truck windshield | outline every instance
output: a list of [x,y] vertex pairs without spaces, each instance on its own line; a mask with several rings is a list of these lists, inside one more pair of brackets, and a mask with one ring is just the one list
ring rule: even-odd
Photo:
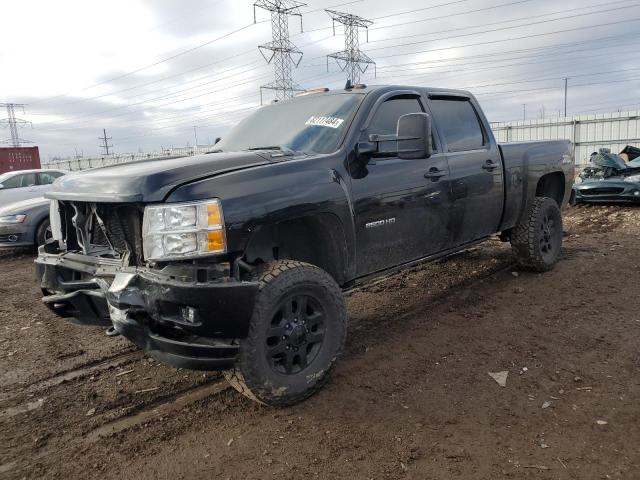
[[337,149],[344,133],[364,95],[347,93],[331,95],[311,95],[307,97],[299,97],[293,100],[269,105],[261,108],[256,112],[242,121],[216,146],[216,150],[231,151],[270,149],[310,153],[332,153]]

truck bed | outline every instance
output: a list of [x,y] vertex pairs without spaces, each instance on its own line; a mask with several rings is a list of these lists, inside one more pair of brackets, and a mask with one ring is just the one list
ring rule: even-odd
[[502,156],[505,184],[505,210],[503,215],[502,230],[506,230],[514,226],[526,208],[526,199],[535,197],[536,184],[527,184],[529,179],[536,179],[547,173],[561,168],[563,174],[564,190],[562,194],[561,205],[568,201],[574,176],[573,143],[567,140],[556,140],[552,141],[535,141],[502,143],[498,144]]

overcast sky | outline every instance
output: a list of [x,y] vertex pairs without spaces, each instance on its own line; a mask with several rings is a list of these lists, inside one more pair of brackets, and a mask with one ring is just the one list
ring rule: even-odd
[[[3,25],[0,29],[0,102],[26,103],[26,111],[18,115],[34,124],[20,131],[22,137],[38,144],[44,159],[83,152],[85,156],[97,155],[101,129],[106,128],[117,153],[149,151],[162,147],[193,145],[195,125],[199,144],[210,142],[260,105],[259,86],[273,80],[273,71],[255,47],[272,39],[268,12],[257,10],[257,24],[253,24],[253,1],[241,0],[112,0],[107,3],[83,0],[24,0],[0,4]],[[637,62],[637,48],[640,41],[640,1],[568,0],[395,0],[311,0],[302,8],[305,33],[301,33],[299,19],[290,19],[291,41],[305,53],[299,68],[294,71],[294,81],[306,88],[321,87],[342,88],[346,77],[334,62],[326,68],[326,55],[344,48],[342,27],[332,36],[331,20],[322,8],[332,8],[372,19],[368,44],[364,31],[360,34],[361,49],[377,62],[377,79],[372,68],[361,79],[367,84],[412,84],[469,89],[477,95],[491,122],[557,116],[563,108],[563,77],[569,77],[568,114],[640,109],[640,67]],[[8,130],[0,130],[0,141],[9,136]]]

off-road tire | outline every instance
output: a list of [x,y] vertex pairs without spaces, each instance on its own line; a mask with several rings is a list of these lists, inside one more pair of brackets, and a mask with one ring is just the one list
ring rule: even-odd
[[36,248],[40,246],[45,244],[47,239],[47,233],[50,227],[50,222],[48,218],[44,219],[38,226],[35,236],[35,246]]
[[[527,213],[516,227],[511,231],[511,240],[512,250],[517,260],[518,265],[521,269],[538,272],[545,272],[551,270],[557,262],[560,256],[563,234],[561,210],[555,200],[547,197],[536,197]],[[553,231],[547,243],[544,238],[545,232],[544,227],[545,217],[553,219]],[[552,247],[548,251],[544,251],[543,242]]]
[[[253,400],[263,404],[279,407],[292,405],[308,398],[320,389],[328,380],[330,371],[344,348],[347,330],[347,319],[345,303],[339,286],[327,272],[315,266],[298,261],[282,260],[259,266],[252,279],[259,282],[259,288],[250,324],[248,338],[240,340],[240,351],[234,367],[224,372],[225,378],[238,391]],[[304,369],[296,373],[283,374],[274,370],[268,358],[266,339],[274,317],[279,312],[281,303],[301,292],[305,292],[314,296],[324,310],[324,336],[315,357]]]

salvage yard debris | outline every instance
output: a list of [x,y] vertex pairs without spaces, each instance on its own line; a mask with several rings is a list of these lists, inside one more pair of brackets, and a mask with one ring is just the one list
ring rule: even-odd
[[571,204],[603,202],[640,202],[640,149],[632,146],[627,146],[618,154],[613,154],[610,149],[602,148],[597,152],[592,153],[590,160],[591,164],[582,171],[576,179],[572,191]]
[[488,372],[489,376],[490,376],[497,382],[500,387],[505,387],[509,371],[501,371],[499,372]]
[[138,394],[145,393],[155,391],[159,389],[159,387],[152,387],[154,388],[149,388],[136,391],[133,393]]

